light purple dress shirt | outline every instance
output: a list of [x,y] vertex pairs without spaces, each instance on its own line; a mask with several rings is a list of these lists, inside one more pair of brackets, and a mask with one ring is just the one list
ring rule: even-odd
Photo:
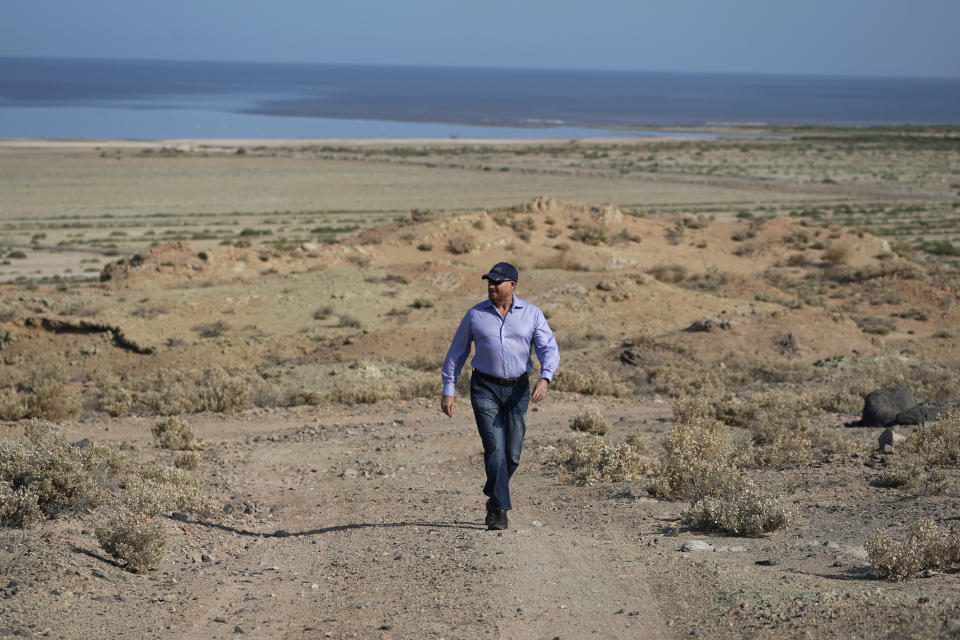
[[498,378],[517,378],[532,370],[531,344],[536,352],[541,369],[540,377],[551,381],[559,362],[559,350],[553,334],[542,311],[533,304],[514,296],[513,304],[503,319],[489,299],[475,305],[466,313],[455,334],[442,367],[443,395],[453,396],[457,379],[466,360],[470,356],[471,342],[476,345],[476,352],[471,364],[475,369]]

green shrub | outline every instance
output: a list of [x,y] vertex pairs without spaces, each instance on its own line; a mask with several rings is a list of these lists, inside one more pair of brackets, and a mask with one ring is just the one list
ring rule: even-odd
[[105,552],[124,563],[130,571],[139,572],[155,569],[162,559],[167,540],[163,525],[146,517],[123,514],[112,518],[103,525],[97,528],[95,533],[99,543]]

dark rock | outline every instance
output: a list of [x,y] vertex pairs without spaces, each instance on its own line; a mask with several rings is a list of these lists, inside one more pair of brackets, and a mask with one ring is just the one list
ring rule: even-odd
[[292,535],[289,531],[282,529],[278,529],[274,534],[275,537],[282,538],[290,537]]
[[915,407],[917,403],[912,394],[904,385],[898,384],[875,391],[866,396],[861,418],[860,426],[888,427],[897,424],[897,416],[902,412]]
[[921,425],[935,420],[939,417],[947,412],[947,409],[917,405],[900,412],[896,418],[896,424],[907,425]]
[[893,428],[886,428],[880,435],[878,439],[878,445],[880,450],[887,452],[887,448],[889,447],[891,453],[895,446],[905,439],[903,435],[895,432]]
[[776,559],[770,558],[772,559],[768,559],[760,560],[756,561],[755,564],[761,566],[777,566],[780,562]]
[[716,328],[727,330],[731,328],[729,320],[725,318],[720,319],[716,321],[710,318],[703,318],[694,321],[691,325],[687,327],[684,331],[689,332],[709,332]]
[[189,517],[186,513],[180,512],[174,512],[171,514],[171,518],[177,521],[182,522],[189,522]]

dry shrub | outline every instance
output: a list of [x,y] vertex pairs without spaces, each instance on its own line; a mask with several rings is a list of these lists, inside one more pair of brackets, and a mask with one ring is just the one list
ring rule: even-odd
[[828,263],[832,265],[840,265],[848,263],[853,252],[853,247],[850,243],[832,242],[823,252],[823,259]]
[[865,333],[879,335],[886,335],[896,330],[897,326],[895,321],[889,318],[884,318],[873,316],[857,316],[853,318],[858,327]]
[[947,481],[941,469],[960,467],[960,411],[954,410],[940,418],[919,428],[897,446],[895,456],[883,470],[876,483],[885,487],[904,487],[922,494],[937,494],[945,488]]
[[55,379],[47,379],[36,385],[28,396],[26,404],[26,417],[36,418],[59,423],[78,415],[81,410],[81,403],[78,397],[70,393],[66,386],[62,381]]
[[466,234],[455,236],[448,241],[446,247],[447,251],[455,255],[468,254],[476,248],[476,241],[472,235]]
[[561,369],[554,377],[551,383],[551,387],[558,391],[574,392],[586,395],[624,397],[630,396],[632,392],[631,388],[625,383],[615,379],[605,370],[599,367],[591,367],[584,372]]
[[609,425],[598,410],[594,409],[585,411],[573,417],[570,421],[570,428],[574,431],[587,433],[600,436],[605,435],[609,429]]
[[184,470],[173,467],[146,467],[138,473],[127,478],[125,482],[126,488],[125,501],[131,511],[153,517],[175,511],[189,511],[200,514],[211,514],[220,508],[218,501],[205,494],[199,482]]
[[113,417],[117,417],[128,414],[134,406],[134,397],[132,393],[124,387],[118,385],[102,393],[97,400],[98,409],[107,413]]
[[916,577],[925,570],[941,570],[948,569],[960,564],[960,529],[954,528],[948,533],[942,533],[931,519],[922,520],[910,530],[906,541],[902,542],[892,540],[883,536],[878,531],[866,542],[865,546],[874,573],[878,578],[899,581],[907,580]]
[[627,481],[641,478],[647,473],[648,463],[640,450],[630,444],[613,445],[608,443],[600,436],[573,442],[556,454],[553,461],[559,468],[558,475],[566,481],[580,485]]
[[644,441],[642,433],[638,431],[630,434],[625,438],[625,442],[634,448],[638,453],[645,454],[649,453],[649,448],[645,441]]
[[0,420],[7,421],[14,421],[22,419],[26,416],[27,411],[23,397],[14,389],[0,389]]
[[126,514],[118,514],[95,530],[98,541],[105,552],[124,563],[128,569],[134,572],[148,571],[157,567],[162,559],[167,540],[163,525],[148,518]]
[[243,376],[235,376],[219,367],[214,367],[204,371],[199,390],[199,410],[220,413],[230,413],[245,409],[248,405],[249,381]]
[[829,452],[846,451],[847,447],[839,430],[814,426],[811,418],[821,412],[814,401],[804,393],[777,390],[767,392],[749,392],[739,395],[730,395],[716,401],[714,410],[718,418],[728,425],[744,427],[752,431],[752,454],[754,463],[760,467],[781,466],[810,461],[815,447]]
[[419,223],[428,222],[436,219],[440,216],[437,212],[428,209],[411,209],[411,221],[414,223]]
[[688,272],[687,268],[681,265],[657,265],[646,272],[660,282],[675,284],[683,281],[687,278]]
[[189,425],[179,417],[169,417],[158,420],[151,429],[156,448],[190,451],[196,451],[204,448],[204,443],[198,439]]
[[180,454],[175,458],[174,465],[176,468],[186,470],[195,470],[199,467],[200,459],[200,454],[196,451],[187,451]]
[[859,363],[847,363],[844,370],[834,377],[829,390],[820,394],[819,404],[826,410],[831,393],[841,395],[852,403],[846,408],[836,410],[846,412],[859,412],[863,406],[863,400],[870,392],[896,384],[904,384],[914,393],[915,397],[924,401],[951,402],[960,396],[960,371],[956,367],[934,360],[909,360],[899,357],[882,357]]
[[769,532],[787,527],[795,520],[797,513],[794,507],[784,502],[781,496],[766,495],[752,482],[746,481],[738,486],[725,488],[719,495],[713,496],[708,495],[700,497],[691,504],[690,508],[682,513],[683,521],[696,529],[707,531],[718,531],[738,536],[757,537]]
[[555,248],[560,249],[560,253],[555,254],[539,261],[536,266],[537,269],[548,270],[575,271],[581,272],[590,270],[588,266],[578,260],[579,254],[575,251],[570,251],[568,247],[562,247],[558,244]]
[[210,338],[219,337],[225,334],[231,328],[229,323],[218,319],[217,321],[210,323],[193,326],[192,330],[196,331],[200,337]]
[[62,373],[57,370],[44,370],[19,374],[3,381],[4,388],[0,390],[0,420],[18,420],[26,418],[33,418],[60,423],[79,414],[82,407],[80,399],[69,391]]
[[112,415],[122,415],[129,412],[138,412],[157,415],[177,415],[204,411],[227,413],[242,410],[248,406],[251,384],[248,376],[243,373],[232,373],[220,367],[211,367],[200,370],[160,370],[153,379],[139,379],[110,384],[108,390],[102,388],[109,383],[101,383],[101,394],[98,399],[98,407]]
[[46,425],[35,420],[26,429],[27,441],[18,443],[0,442],[0,524],[7,526],[21,526],[66,513],[82,513],[99,504],[102,498],[95,476],[102,466],[92,451],[71,445],[58,435],[51,433]]
[[573,240],[592,246],[597,246],[608,243],[608,234],[605,228],[601,226],[590,225],[588,226],[581,226],[574,230],[570,237]]
[[699,498],[703,496],[719,494],[742,483],[742,476],[736,465],[735,446],[722,423],[709,416],[698,400],[691,398],[680,398],[674,402],[675,424],[663,441],[664,452],[652,469],[657,477],[647,490],[653,495],[670,500]]
[[849,265],[835,265],[829,268],[823,276],[826,280],[845,284],[863,282],[880,278],[892,278],[922,280],[927,278],[927,271],[921,266],[915,263],[901,260],[897,261],[888,260],[883,262],[857,267]]
[[899,445],[897,451],[916,456],[923,464],[930,465],[955,467],[960,466],[960,410],[953,410],[934,421],[919,428]]

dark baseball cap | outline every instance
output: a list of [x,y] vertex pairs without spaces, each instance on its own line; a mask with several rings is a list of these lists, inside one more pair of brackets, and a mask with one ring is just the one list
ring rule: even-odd
[[482,279],[489,279],[495,281],[502,281],[509,280],[514,282],[518,282],[518,270],[512,265],[506,262],[499,262],[493,266],[488,273],[482,276]]

